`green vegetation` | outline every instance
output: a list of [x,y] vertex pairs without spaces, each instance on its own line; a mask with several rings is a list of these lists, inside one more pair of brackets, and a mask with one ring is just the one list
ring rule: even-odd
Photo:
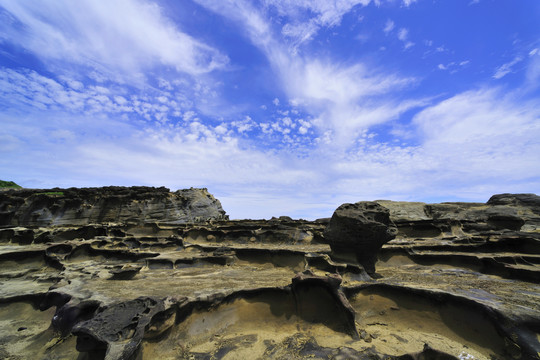
[[65,194],[62,192],[41,192],[39,193],[34,194],[37,195],[44,195],[53,196],[55,195],[62,196]]
[[0,180],[0,188],[23,188],[12,181],[8,181]]

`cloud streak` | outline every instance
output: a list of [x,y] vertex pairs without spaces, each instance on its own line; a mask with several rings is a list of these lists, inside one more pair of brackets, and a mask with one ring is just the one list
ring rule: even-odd
[[40,2],[39,6],[29,2],[0,1],[0,5],[9,12],[9,19],[0,26],[3,40],[14,41],[58,68],[67,62],[84,66],[96,70],[109,78],[119,79],[118,71],[123,81],[128,81],[128,77],[144,78],[144,71],[158,65],[170,66],[178,71],[193,75],[205,73],[225,67],[228,62],[228,57],[211,46],[201,42],[177,28],[168,18],[163,15],[163,10],[156,4],[140,0],[121,0],[113,2],[103,2],[86,0],[76,1],[59,0]]
[[[291,51],[279,38],[265,12],[254,8],[247,1],[227,1],[197,0],[200,4],[236,22],[247,31],[250,41],[264,53],[281,80],[283,88],[294,103],[302,105],[311,116],[318,119],[315,123],[321,133],[332,134],[324,143],[332,142],[341,146],[350,143],[360,131],[372,125],[389,121],[408,108],[402,103],[387,96],[403,88],[414,84],[416,80],[392,74],[387,74],[362,62],[350,64],[342,64],[329,58],[305,57],[296,51]],[[313,16],[307,23],[313,21],[330,26],[337,24],[345,13],[357,5],[368,5],[370,1],[339,1],[331,4],[327,2],[307,2],[303,1],[289,2],[269,1],[266,6],[275,7],[280,15],[297,22],[299,9],[309,9]],[[370,99],[366,104],[363,99]]]
[[513,60],[498,67],[493,75],[494,80],[495,79],[500,79],[507,75],[513,71],[512,68],[513,67],[517,64],[523,61],[523,58],[520,56],[516,56]]

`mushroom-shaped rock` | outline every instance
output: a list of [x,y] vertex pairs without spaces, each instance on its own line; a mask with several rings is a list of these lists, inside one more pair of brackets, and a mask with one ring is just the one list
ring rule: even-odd
[[377,257],[377,253],[382,245],[394,238],[397,233],[397,229],[389,217],[390,214],[388,209],[375,202],[358,202],[353,204],[347,203],[340,206],[336,209],[331,219],[324,232],[324,237],[331,247],[334,255],[347,254],[355,254],[357,260],[365,269],[367,273],[373,275],[375,272],[375,264]]

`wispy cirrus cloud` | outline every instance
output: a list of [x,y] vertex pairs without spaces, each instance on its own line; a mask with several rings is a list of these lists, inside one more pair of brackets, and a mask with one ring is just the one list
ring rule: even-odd
[[523,61],[523,57],[517,55],[514,59],[498,67],[495,71],[492,77],[495,79],[500,79],[512,72],[513,70],[512,68],[517,64]]
[[276,10],[279,15],[285,18],[287,22],[282,28],[282,34],[286,37],[292,40],[293,46],[297,46],[312,39],[321,28],[330,28],[340,24],[342,17],[357,5],[367,6],[372,0],[347,0],[331,1],[317,0],[313,1],[301,0],[286,1],[278,0],[266,0],[265,5]]
[[527,86],[530,88],[536,88],[539,86],[540,74],[540,48],[535,48],[529,51],[528,58],[529,56],[526,76]]
[[[231,1],[197,0],[200,4],[232,20],[245,29],[251,42],[265,54],[281,82],[282,87],[292,102],[302,105],[313,117],[317,119],[314,123],[326,139],[320,143],[332,142],[346,147],[360,131],[368,126],[389,121],[411,106],[418,106],[419,102],[410,101],[402,103],[392,98],[391,94],[405,87],[413,85],[416,80],[411,77],[400,76],[361,62],[346,64],[306,53],[299,53],[291,49],[280,37],[269,18],[268,8],[258,9],[254,7],[247,1]],[[308,2],[302,1],[288,2],[268,1],[267,7],[275,7],[281,15],[298,22],[299,9],[308,9],[313,19],[330,26],[338,22],[344,14],[356,5],[368,5],[370,1],[339,1],[331,4],[326,2]]]
[[1,0],[0,5],[4,10],[0,27],[0,40],[13,42],[37,55],[58,70],[65,66],[69,67],[77,65],[96,70],[107,78],[125,81],[144,78],[144,71],[158,65],[170,66],[180,72],[196,75],[222,68],[228,64],[228,57],[213,47],[202,42],[182,31],[163,14],[163,10],[156,3],[134,0],[122,0],[110,2],[83,0],[75,2],[64,0],[35,3]]
[[[521,181],[540,177],[537,154],[540,149],[540,141],[538,136],[540,132],[540,104],[537,100],[521,101],[518,92],[504,94],[504,89],[486,89],[472,90],[456,95],[422,111],[416,115],[413,121],[418,127],[423,149],[432,154],[433,158],[448,168],[448,174],[463,173],[465,183],[475,184],[478,179],[500,177],[509,182],[519,179]],[[441,167],[436,173],[445,174]],[[521,169],[529,169],[526,174]]]
[[437,202],[445,197],[439,194],[453,193],[465,200],[488,199],[493,193],[512,192],[535,185],[540,181],[540,171],[537,154],[540,150],[540,104],[539,100],[521,101],[519,92],[505,93],[505,89],[481,88],[457,94],[425,108],[414,116],[412,122],[418,145],[406,145],[390,142],[382,143],[368,136],[364,137],[365,141],[358,143],[357,149],[345,157],[335,158],[332,168],[338,179],[333,187],[343,189],[359,189],[357,198],[384,198],[415,200],[407,194]]

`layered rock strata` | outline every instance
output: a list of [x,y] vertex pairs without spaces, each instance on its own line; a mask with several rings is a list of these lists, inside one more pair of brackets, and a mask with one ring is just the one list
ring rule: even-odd
[[[370,359],[540,359],[540,233],[537,195],[494,195],[486,204],[454,203],[432,204],[379,201],[369,206],[380,210],[388,217],[371,220],[385,224],[395,236],[381,247],[375,269],[380,276],[372,279],[356,257],[340,257],[329,244],[327,219],[313,222],[282,217],[269,220],[244,220],[178,221],[169,217],[138,220],[122,214],[124,221],[91,221],[66,225],[36,224],[35,219],[15,216],[0,231],[0,358],[5,359]],[[50,194],[45,202],[54,204],[57,195]],[[13,206],[2,210],[19,215]],[[379,244],[375,235],[365,238]],[[158,202],[148,198],[148,205]],[[62,219],[58,212],[53,219]]]
[[111,187],[98,188],[40,189],[26,189],[20,190],[14,189],[0,192],[0,225],[46,226],[67,225],[85,225],[93,223],[124,223],[141,224],[155,222],[183,223],[226,219],[227,217],[219,201],[212,196],[206,189],[188,189],[171,192],[165,187],[156,188],[152,187]]

